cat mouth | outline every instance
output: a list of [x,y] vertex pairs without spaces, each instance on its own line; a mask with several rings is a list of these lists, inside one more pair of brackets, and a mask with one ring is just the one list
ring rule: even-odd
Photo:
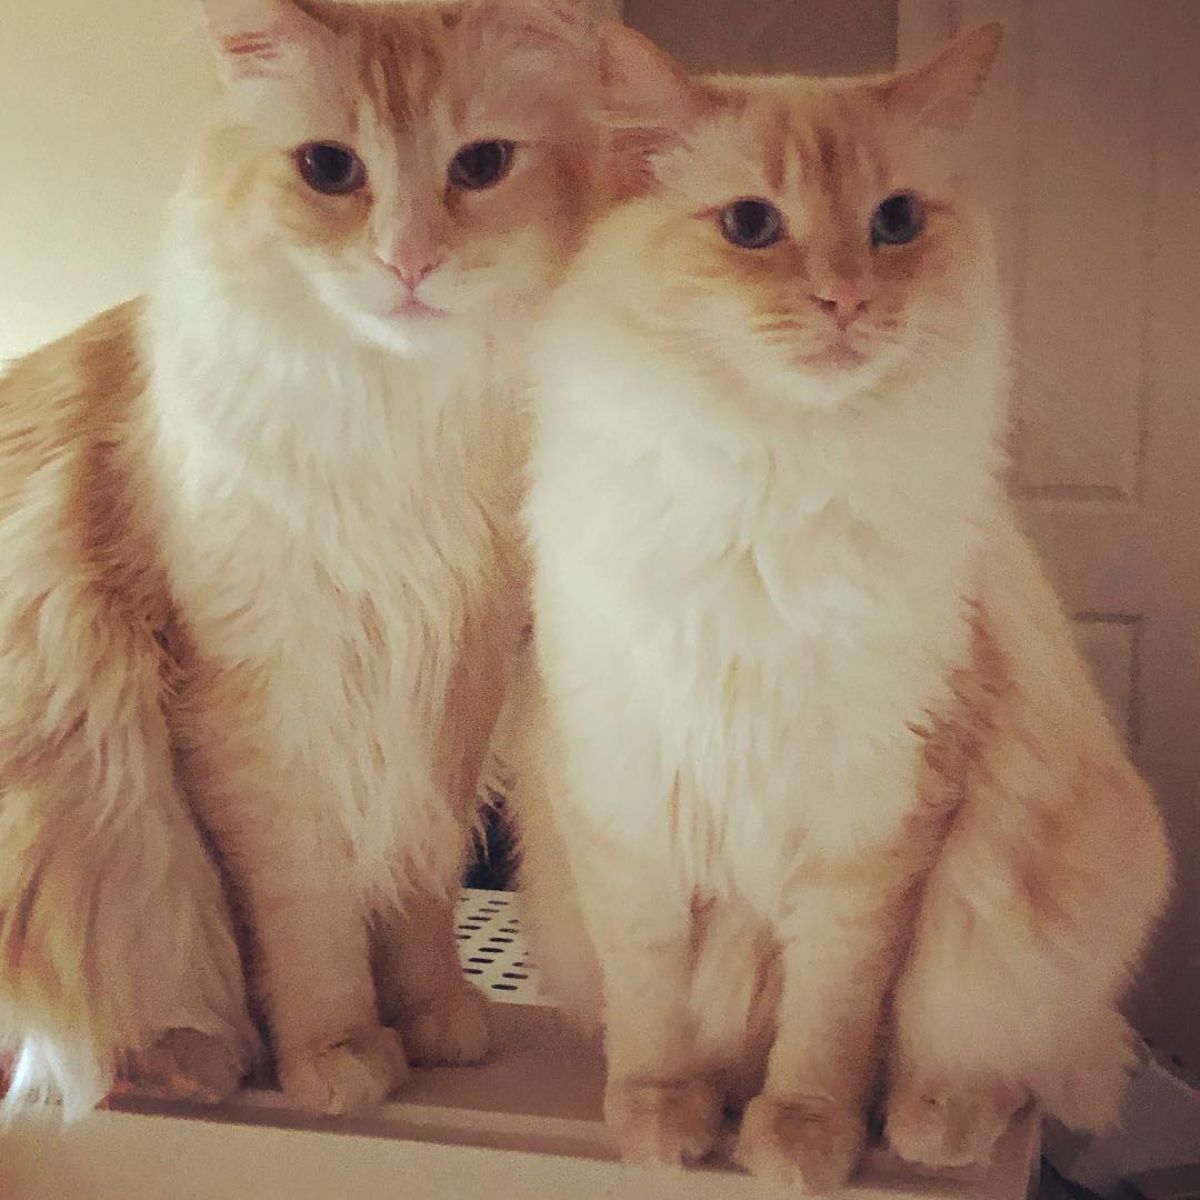
[[819,352],[800,356],[802,361],[808,366],[849,368],[861,365],[866,359],[868,354],[850,343],[844,336],[836,339]]
[[410,296],[391,309],[391,316],[409,319],[428,319],[445,317],[449,315],[446,310],[429,305],[414,296]]

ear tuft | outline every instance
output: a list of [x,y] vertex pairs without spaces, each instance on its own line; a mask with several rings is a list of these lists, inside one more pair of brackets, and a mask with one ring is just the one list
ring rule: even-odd
[[289,78],[300,74],[331,35],[327,29],[290,0],[201,0],[224,81],[229,84],[251,79]]
[[1003,27],[997,23],[989,23],[967,31],[955,39],[930,62],[919,68],[890,77],[882,84],[882,97],[888,105],[905,111],[920,124],[935,128],[950,130],[961,129],[969,120],[998,53],[1003,39]]
[[613,150],[618,160],[628,163],[638,181],[636,191],[653,178],[652,157],[681,140],[691,126],[710,107],[704,89],[688,75],[684,68],[647,38],[620,23],[610,22],[601,27],[599,41],[599,63],[601,94],[605,119],[613,133]]
[[616,22],[610,22],[601,27],[599,42],[601,83],[605,108],[612,125],[618,128],[685,128],[702,108],[701,91],[682,66],[640,33]]

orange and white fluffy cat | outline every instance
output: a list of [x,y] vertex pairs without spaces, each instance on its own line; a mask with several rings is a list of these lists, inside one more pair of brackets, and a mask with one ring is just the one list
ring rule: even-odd
[[1032,1096],[1073,1125],[1111,1121],[1128,1050],[1116,1002],[1168,885],[1168,860],[1156,807],[1116,740],[1002,487],[1008,348],[987,223],[954,169],[954,144],[1000,43],[996,26],[968,33],[925,69],[867,80],[693,79],[635,35],[613,33],[606,46],[614,123],[647,154],[643,193],[599,221],[548,310],[536,352],[537,423],[529,500],[541,708],[524,732],[536,743],[519,798],[529,916],[551,987],[603,1021],[608,1065],[606,1116],[626,1157],[662,1163],[694,1162],[714,1148],[724,1101],[747,1101],[735,1154],[749,1170],[820,1194],[846,1180],[863,1151],[868,1105],[888,1057],[887,1138],[903,1156],[934,1165],[986,1159],[1009,1117]]
[[223,98],[171,210],[158,280],[148,299],[115,310],[16,365],[0,386],[0,877],[0,1032],[10,1052],[11,1099],[60,1094],[72,1113],[97,1101],[120,1079],[216,1097],[231,1089],[256,1052],[223,877],[247,942],[253,1006],[266,1020],[282,1085],[296,1103],[328,1113],[377,1102],[403,1080],[410,1060],[466,1061],[484,1054],[488,1039],[480,1003],[459,974],[451,914],[477,774],[523,608],[514,529],[523,440],[509,374],[527,322],[582,229],[595,153],[586,104],[592,72],[582,27],[565,8],[523,0],[349,6],[316,0],[204,0],[224,81]]

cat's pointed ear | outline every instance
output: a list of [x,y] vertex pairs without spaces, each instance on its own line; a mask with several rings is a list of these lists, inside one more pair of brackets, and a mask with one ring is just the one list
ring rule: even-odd
[[881,84],[881,95],[886,104],[905,113],[919,124],[932,128],[947,130],[960,130],[969,120],[1001,45],[1004,29],[997,23],[990,23],[972,29],[959,36],[923,67],[893,75]]
[[603,103],[609,124],[616,130],[643,131],[649,141],[658,140],[669,141],[683,133],[706,108],[705,97],[701,88],[676,61],[638,32],[612,21],[601,28],[599,40],[599,63]]
[[305,73],[315,58],[332,41],[332,32],[290,0],[200,0],[215,48],[223,81],[230,85],[245,80],[293,79]]

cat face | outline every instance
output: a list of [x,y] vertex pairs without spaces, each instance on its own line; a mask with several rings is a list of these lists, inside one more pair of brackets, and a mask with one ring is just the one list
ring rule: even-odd
[[614,121],[647,155],[642,197],[619,218],[620,238],[628,247],[621,264],[639,320],[672,344],[689,344],[700,358],[777,383],[808,404],[827,405],[869,389],[902,366],[957,338],[974,309],[972,288],[987,287],[988,237],[942,153],[948,130],[964,116],[998,45],[994,27],[966,38],[923,72],[861,82],[790,79],[692,81],[644,42],[634,47],[635,68],[628,33],[617,34],[626,61],[611,70]]
[[226,83],[226,105],[200,156],[201,187],[207,198],[211,238],[226,270],[274,280],[284,307],[300,294],[317,300],[364,339],[404,353],[420,353],[461,334],[464,326],[493,329],[542,297],[573,247],[587,209],[595,136],[585,117],[591,77],[580,28],[568,14],[538,0],[494,0],[361,6],[297,0],[205,0]]

